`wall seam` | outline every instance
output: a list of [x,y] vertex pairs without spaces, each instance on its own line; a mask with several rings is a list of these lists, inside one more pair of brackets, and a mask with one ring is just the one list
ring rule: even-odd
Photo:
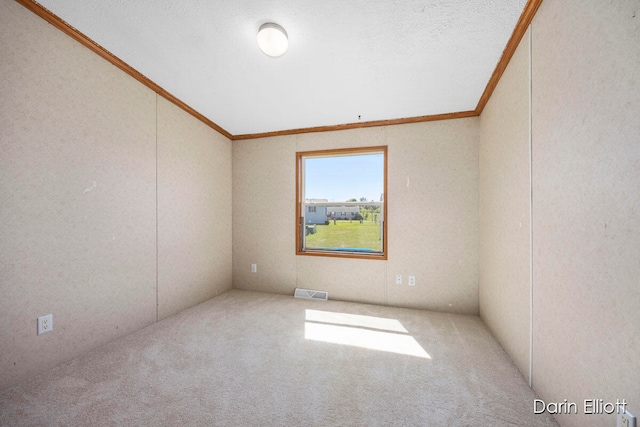
[[532,387],[533,361],[533,220],[533,185],[532,162],[532,153],[533,149],[532,144],[532,23],[529,27],[528,48],[528,90],[528,110],[529,115],[528,120],[529,130],[528,128],[529,158],[529,261],[530,263],[529,270],[530,278],[529,300],[530,317],[529,322],[530,332],[529,377],[529,386]]
[[[386,260],[384,260],[384,297],[385,305],[389,306],[388,290],[389,286],[388,268],[389,254],[389,246],[388,241],[382,242],[386,247]],[[384,127],[383,130],[384,136],[384,140],[383,144],[387,147],[387,151],[385,155],[386,156],[385,161],[387,165],[384,178],[387,185],[388,185],[388,167],[389,157],[388,134],[388,127]],[[387,205],[387,209],[384,213],[384,217],[386,222],[388,219],[388,188],[384,190],[386,190],[387,194],[384,194],[384,200],[386,200]],[[387,234],[386,238],[388,239],[388,224],[387,227]]]
[[[478,315],[482,320],[484,324],[488,323],[482,318],[481,301],[481,262],[480,258],[482,237],[481,232],[481,139],[482,141],[481,113],[478,117],[477,146],[477,212],[477,236],[478,238],[477,247],[477,300]],[[487,100],[488,105],[489,100]]]
[[159,94],[156,94],[155,99],[155,183],[156,225],[156,296],[156,322],[160,321],[159,320],[159,253],[159,240],[158,207],[159,203],[158,194],[158,98]]

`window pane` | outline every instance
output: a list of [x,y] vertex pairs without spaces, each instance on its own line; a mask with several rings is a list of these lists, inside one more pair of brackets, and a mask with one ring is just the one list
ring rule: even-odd
[[[329,250],[364,253],[371,252],[382,252],[383,247],[381,214],[378,206],[361,206],[361,212],[356,215],[342,215],[342,212],[332,215],[329,211],[321,223],[309,217],[305,218],[306,227],[305,234],[305,249]],[[318,211],[324,212],[324,208],[318,207]]]
[[384,253],[384,207],[385,153],[379,149],[366,152],[341,154],[333,153],[322,155],[302,155],[300,165],[302,169],[300,186],[302,206],[300,210],[305,230],[301,230],[301,251],[318,251],[345,254],[379,255]]
[[355,198],[359,201],[363,197],[368,201],[380,201],[384,190],[384,153],[338,156],[304,158],[305,199],[321,199],[332,202],[343,202]]

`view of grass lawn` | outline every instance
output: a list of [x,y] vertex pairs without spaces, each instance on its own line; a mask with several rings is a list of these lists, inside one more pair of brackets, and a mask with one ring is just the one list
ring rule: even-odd
[[359,248],[370,249],[377,252],[382,250],[382,241],[380,238],[380,222],[364,221],[361,225],[360,221],[337,220],[335,225],[332,220],[329,225],[316,225],[316,234],[308,234],[306,237],[306,247],[318,249],[325,248]]

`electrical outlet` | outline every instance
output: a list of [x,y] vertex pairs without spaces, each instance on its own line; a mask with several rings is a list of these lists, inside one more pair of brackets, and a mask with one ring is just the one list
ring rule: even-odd
[[416,277],[414,276],[408,276],[408,286],[416,286]]
[[636,427],[636,417],[631,413],[627,410],[624,410],[622,413],[618,413],[617,422],[617,427]]
[[402,285],[402,275],[396,275],[396,284],[398,285]]
[[257,264],[251,264],[251,272],[253,273],[257,273]]
[[37,322],[37,331],[38,335],[43,334],[49,332],[53,330],[53,321],[52,314],[49,314],[44,316],[38,317]]

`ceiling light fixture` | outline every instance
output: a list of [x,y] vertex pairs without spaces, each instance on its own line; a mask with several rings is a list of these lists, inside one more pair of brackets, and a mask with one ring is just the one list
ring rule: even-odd
[[265,23],[260,26],[257,37],[257,41],[260,48],[265,54],[271,57],[278,57],[282,55],[287,51],[288,45],[288,35],[284,28],[277,24],[269,22],[270,23]]

